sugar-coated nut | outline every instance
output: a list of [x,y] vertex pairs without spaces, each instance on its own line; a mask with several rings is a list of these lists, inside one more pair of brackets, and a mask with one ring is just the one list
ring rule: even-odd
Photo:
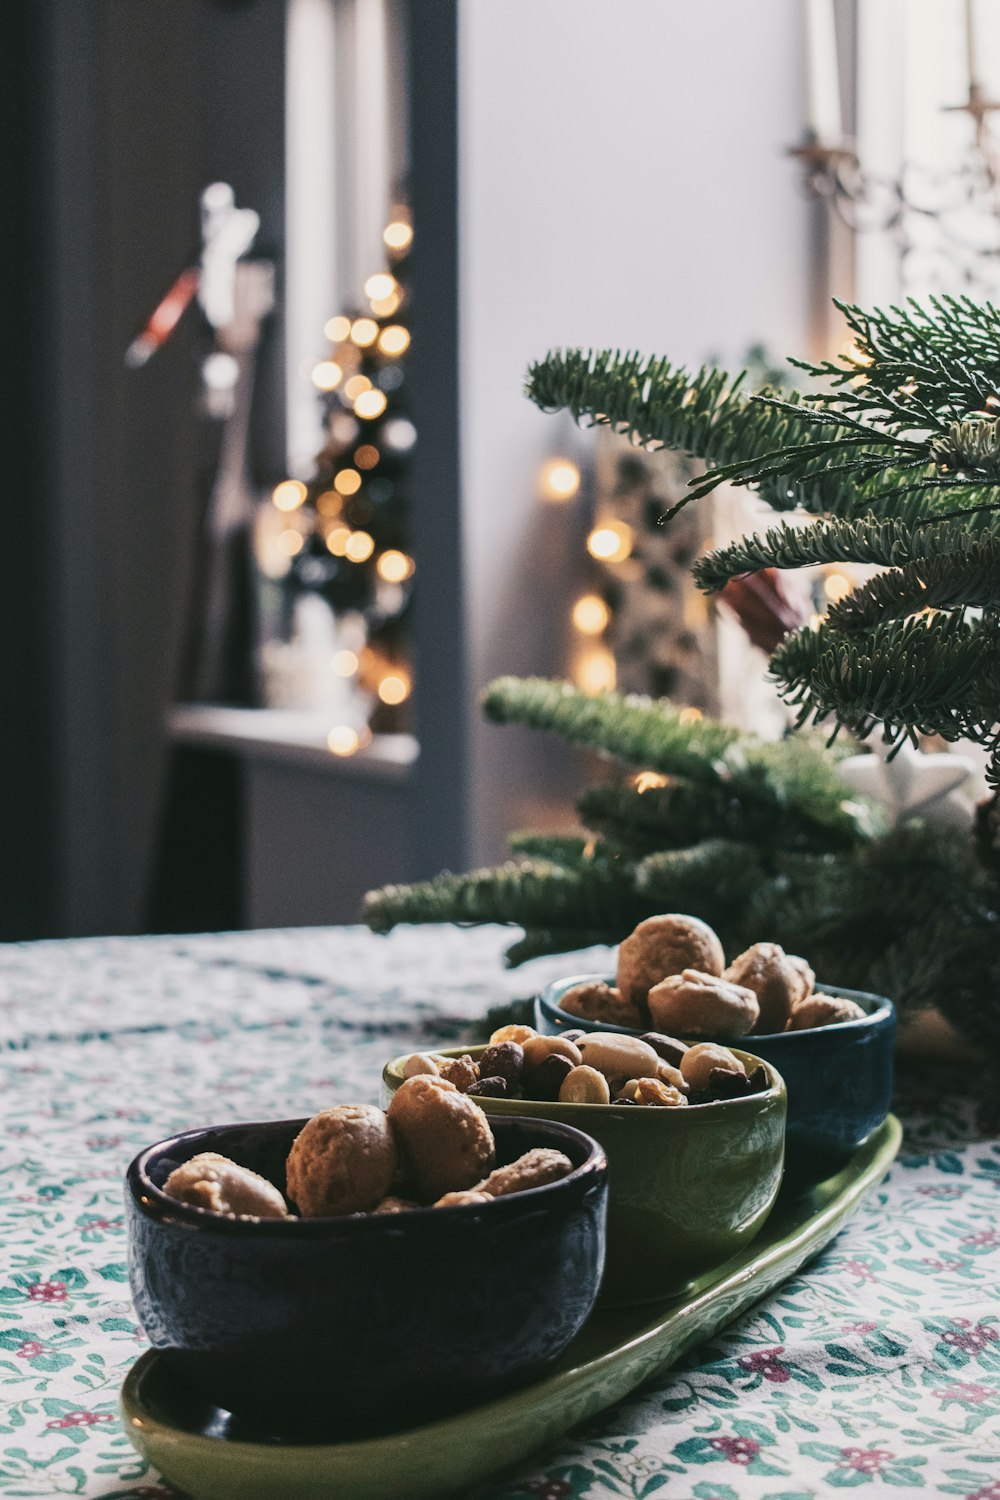
[[189,1159],[171,1172],[163,1186],[164,1193],[177,1201],[229,1216],[279,1219],[288,1217],[288,1210],[281,1193],[270,1181],[218,1153],[206,1152]]
[[631,1101],[638,1105],[675,1107],[687,1104],[686,1093],[675,1087],[658,1079],[648,1078],[640,1078],[627,1082],[616,1102]]
[[[334,1216],[370,1210],[388,1195],[399,1161],[393,1133],[382,1110],[366,1105],[342,1105],[321,1112],[308,1121],[293,1143],[286,1165],[288,1194],[304,1217]],[[438,1093],[444,1086],[441,1080],[422,1075],[403,1084],[401,1089],[428,1088]]]
[[466,1092],[469,1097],[508,1097],[508,1083],[504,1078],[497,1076],[491,1076],[485,1078],[481,1078],[470,1086]]
[[537,1068],[549,1055],[556,1054],[567,1058],[573,1066],[578,1066],[582,1060],[580,1050],[576,1043],[567,1040],[562,1035],[557,1036],[537,1036],[528,1040],[522,1044],[525,1070],[529,1071]]
[[583,1062],[599,1071],[609,1078],[631,1079],[641,1077],[656,1077],[661,1059],[650,1045],[636,1038],[621,1034],[593,1032],[579,1042]]
[[488,1203],[493,1202],[492,1195],[478,1189],[466,1189],[446,1193],[434,1203],[433,1207],[437,1208]]
[[787,962],[793,966],[799,974],[802,980],[804,988],[801,998],[807,998],[812,995],[815,985],[815,972],[806,960],[798,955],[786,954]]
[[752,1028],[759,1014],[759,1003],[753,991],[731,983],[716,976],[686,968],[680,974],[669,977],[649,991],[649,1010],[655,1023],[684,1034],[709,1038],[736,1037],[744,1035]]
[[610,1102],[610,1090],[605,1076],[591,1066],[582,1065],[572,1069],[563,1080],[558,1096],[561,1103],[606,1104]]
[[479,1186],[482,1192],[493,1197],[501,1196],[548,1184],[561,1179],[573,1170],[572,1161],[563,1153],[550,1148],[533,1148],[512,1163],[494,1170]]
[[708,974],[721,975],[726,961],[722,946],[715,932],[704,922],[697,918],[678,914],[667,914],[647,918],[620,944],[617,965],[617,986],[622,996],[637,1006],[645,1007],[650,989],[666,977],[689,967]]
[[644,1032],[640,1039],[653,1048],[660,1058],[675,1067],[679,1066],[680,1060],[687,1049],[687,1043],[659,1032]]
[[473,1099],[461,1093],[445,1080],[420,1076],[408,1081],[399,1088],[389,1106],[387,1117],[402,1150],[417,1196],[424,1201],[434,1201],[446,1192],[474,1186],[495,1162],[495,1144],[486,1116]]
[[480,1074],[480,1069],[468,1053],[457,1059],[447,1059],[439,1070],[441,1077],[454,1084],[460,1092],[466,1093],[471,1085],[478,1081]]
[[570,1059],[558,1053],[549,1053],[537,1067],[525,1072],[522,1081],[523,1090],[529,1098],[541,1101],[558,1099],[563,1082],[575,1066]]
[[753,1030],[761,1035],[783,1031],[793,1006],[810,992],[806,976],[777,943],[758,942],[735,958],[722,976],[725,980],[753,991],[758,999],[759,1015]]
[[803,1000],[793,1008],[787,1027],[789,1031],[808,1029],[842,1022],[864,1019],[866,1014],[862,1007],[848,998],[831,996],[821,993],[816,993]]
[[515,1042],[523,1046],[525,1042],[538,1035],[535,1029],[527,1025],[512,1023],[499,1028],[492,1033],[489,1039],[491,1046],[505,1042]]
[[696,1044],[687,1049],[681,1063],[681,1074],[691,1089],[701,1091],[708,1089],[710,1075],[715,1068],[746,1075],[746,1070],[742,1062],[730,1050],[715,1043],[706,1042]]
[[643,1023],[643,1014],[635,1004],[622,996],[618,990],[601,981],[586,981],[572,987],[561,996],[559,1004],[561,1010],[586,1019],[601,1021],[628,1027],[640,1027]]
[[403,1212],[415,1209],[420,1206],[416,1202],[396,1196],[391,1195],[386,1197],[372,1209],[372,1214],[386,1214]]
[[525,1059],[523,1048],[519,1043],[508,1041],[497,1044],[491,1044],[481,1054],[478,1061],[480,1079],[494,1078],[498,1077],[504,1079],[509,1086],[518,1082],[524,1069]]
[[439,1074],[438,1062],[433,1055],[417,1053],[407,1057],[402,1066],[402,1074],[405,1079],[419,1075],[429,1075],[434,1076]]

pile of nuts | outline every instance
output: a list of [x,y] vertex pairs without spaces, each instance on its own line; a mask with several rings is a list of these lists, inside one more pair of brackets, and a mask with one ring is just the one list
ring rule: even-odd
[[863,1018],[866,1012],[852,1000],[814,992],[815,974],[804,958],[788,954],[776,943],[756,942],[727,967],[721,942],[711,927],[696,917],[667,913],[645,919],[619,946],[615,987],[599,981],[585,981],[566,990],[559,1001],[560,1009],[571,1015],[641,1031],[651,1025],[684,1036],[719,1039],[806,1029]]
[[582,1103],[674,1107],[700,1104],[761,1092],[770,1086],[766,1069],[759,1065],[750,1075],[742,1061],[727,1048],[706,1042],[691,1045],[657,1032],[634,1038],[617,1033],[569,1031],[557,1036],[544,1036],[525,1025],[506,1025],[495,1031],[477,1060],[470,1053],[454,1059],[435,1054],[411,1054],[401,1067],[408,1081],[449,1082],[468,1096]]
[[439,1076],[415,1076],[398,1090],[387,1113],[368,1105],[344,1105],[325,1110],[308,1121],[293,1143],[286,1162],[287,1189],[292,1209],[274,1183],[217,1153],[203,1153],[178,1166],[167,1179],[162,1190],[177,1201],[231,1217],[273,1219],[306,1218],[403,1212],[425,1206],[444,1207],[489,1203],[492,1199],[558,1181],[574,1169],[565,1153],[546,1148],[531,1149],[512,1163],[497,1167],[494,1137],[484,1113],[454,1084]]

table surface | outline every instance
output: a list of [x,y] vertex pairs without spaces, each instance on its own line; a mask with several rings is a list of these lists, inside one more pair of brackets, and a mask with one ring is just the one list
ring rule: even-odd
[[[509,930],[404,929],[380,939],[356,927],[207,936],[76,941],[0,947],[0,1383],[0,1495],[128,1500],[175,1494],[136,1456],[118,1424],[117,1391],[125,1371],[145,1346],[127,1292],[121,1188],[123,1170],[139,1147],[197,1123],[310,1114],[335,1102],[377,1100],[381,1064],[389,1055],[461,1042],[487,1007],[524,994],[561,972],[606,966],[607,950],[538,961],[510,975],[500,965]],[[647,1388],[503,1478],[475,1491],[480,1500],[674,1496],[686,1500],[800,1500],[855,1488],[865,1497],[911,1493],[1000,1500],[1000,1148],[995,1123],[962,1092],[918,1081],[898,1102],[908,1130],[904,1152],[883,1185],[824,1254],[779,1291]]]

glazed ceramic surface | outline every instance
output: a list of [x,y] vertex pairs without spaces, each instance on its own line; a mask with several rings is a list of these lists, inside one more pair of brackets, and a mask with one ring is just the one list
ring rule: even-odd
[[730,1261],[712,1288],[679,1300],[640,1309],[598,1309],[547,1378],[506,1397],[394,1437],[337,1444],[279,1445],[207,1404],[179,1380],[159,1353],[146,1353],[133,1368],[121,1393],[125,1431],[142,1454],[171,1481],[196,1500],[398,1500],[435,1500],[477,1482],[607,1407],[710,1336],[786,1279],[827,1244],[885,1173],[900,1143],[899,1124],[890,1116],[841,1173],[807,1196],[781,1202],[755,1243]]
[[247,1222],[176,1203],[159,1190],[172,1168],[202,1151],[217,1151],[285,1186],[284,1159],[304,1120],[228,1126],[189,1132],[147,1149],[129,1167],[126,1195],[130,1279],[136,1310],[151,1342],[183,1385],[219,1406],[282,1431],[335,1437],[346,1432],[383,1431],[452,1410],[537,1374],[553,1361],[577,1332],[593,1306],[603,1270],[607,1187],[603,1149],[577,1130],[553,1122],[513,1118],[495,1123],[498,1161],[509,1162],[536,1145],[562,1149],[574,1163],[574,1172],[558,1182],[479,1205],[374,1216]]
[[[891,1108],[896,1017],[894,1004],[884,997],[818,984],[817,991],[853,999],[867,1012],[864,1019],[803,1031],[747,1036],[739,1040],[780,1071],[788,1091],[785,1174],[787,1190],[805,1190],[841,1169],[854,1152],[883,1121]],[[608,975],[579,975],[553,983],[536,999],[536,1029],[551,1035],[570,1028],[642,1034],[618,1026],[584,1020],[559,1009],[559,999],[572,985],[597,978],[614,983]]]
[[[658,1108],[482,1098],[476,1099],[493,1120],[516,1114],[572,1124],[598,1140],[608,1155],[610,1181],[607,1262],[601,1301],[623,1303],[649,1301],[669,1294],[677,1295],[700,1283],[759,1232],[775,1200],[781,1180],[785,1114],[785,1090],[778,1073],[769,1068],[770,1088],[761,1094],[692,1107]],[[402,1057],[387,1064],[383,1074],[384,1103],[402,1083]],[[443,1055],[477,1057],[484,1048],[453,1049]],[[759,1059],[740,1052],[751,1070]]]

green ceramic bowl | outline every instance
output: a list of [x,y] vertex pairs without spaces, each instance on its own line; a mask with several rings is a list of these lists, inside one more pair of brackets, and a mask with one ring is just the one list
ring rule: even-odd
[[[520,1115],[560,1121],[585,1131],[604,1147],[609,1163],[607,1258],[601,1301],[625,1305],[684,1293],[711,1282],[719,1268],[751,1241],[764,1224],[779,1189],[783,1169],[786,1092],[780,1074],[764,1062],[771,1086],[760,1094],[694,1106],[667,1108],[581,1104],[483,1097],[476,1100],[490,1116]],[[387,1063],[382,1074],[384,1106],[403,1082],[403,1056]],[[442,1055],[479,1057],[484,1047],[451,1048]],[[762,1060],[734,1048],[751,1071]]]

